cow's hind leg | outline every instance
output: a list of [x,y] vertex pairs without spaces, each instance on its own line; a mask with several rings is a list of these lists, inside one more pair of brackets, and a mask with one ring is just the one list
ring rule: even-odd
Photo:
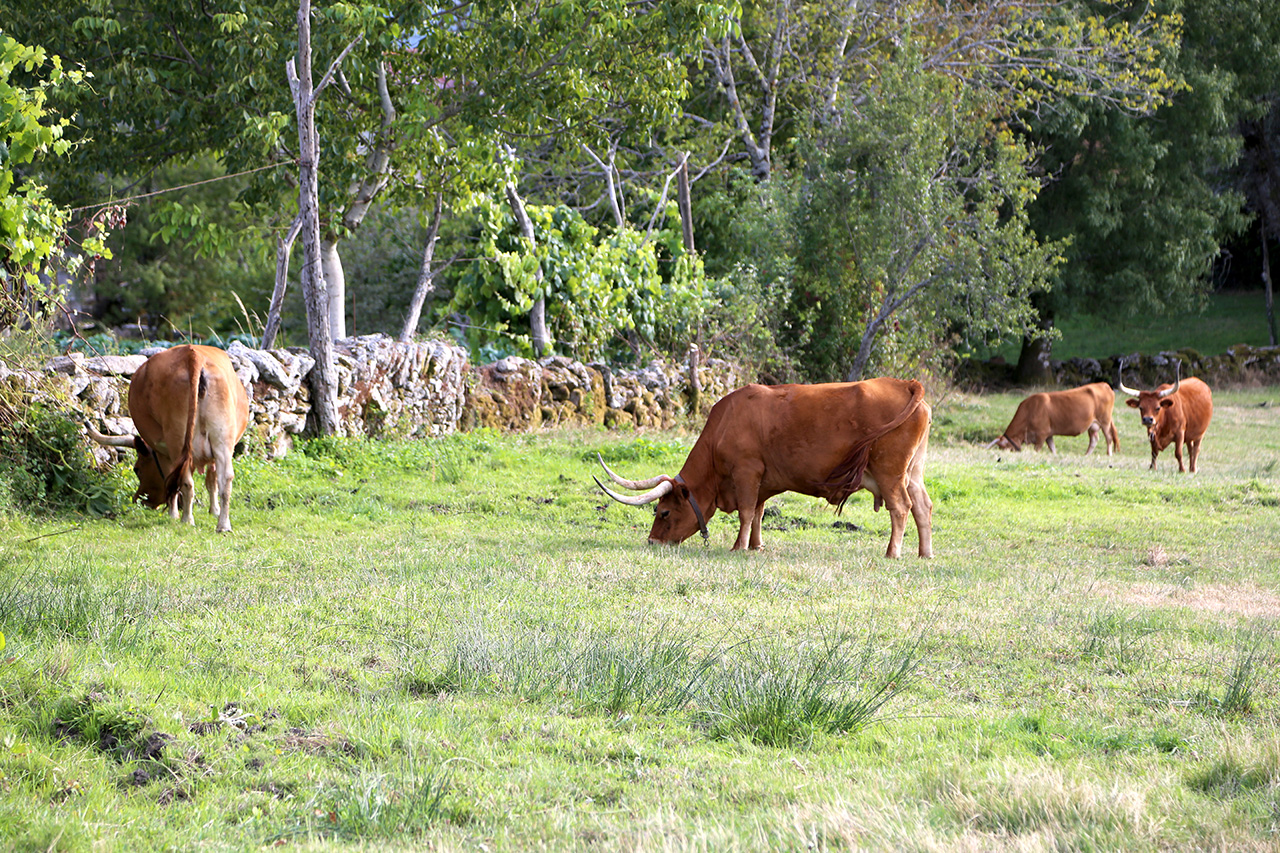
[[933,505],[924,484],[923,472],[926,452],[921,448],[913,459],[911,467],[908,473],[907,488],[911,503],[911,511],[917,528],[919,543],[918,555],[922,558],[931,558],[933,554],[931,537],[932,527],[931,521]]
[[205,485],[209,500],[209,513],[214,516],[219,516],[219,499],[217,489],[217,469],[216,465],[208,465],[205,471]]
[[[1095,450],[1099,435],[1102,431],[1102,427],[1095,421],[1089,426],[1088,431],[1089,442],[1084,455],[1088,456]],[[1108,444],[1108,454],[1110,454],[1110,448]]]
[[229,517],[231,501],[232,484],[234,475],[230,449],[224,448],[216,453],[217,460],[214,467],[217,479],[218,505],[218,522],[216,528],[217,532],[229,532],[231,528]]
[[1197,463],[1201,445],[1202,439],[1187,442],[1189,461],[1189,470],[1194,474],[1197,470]]

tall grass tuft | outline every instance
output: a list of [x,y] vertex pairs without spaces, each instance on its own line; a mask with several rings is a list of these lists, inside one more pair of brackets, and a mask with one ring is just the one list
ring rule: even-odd
[[1129,672],[1142,661],[1145,655],[1145,640],[1158,631],[1145,617],[1129,616],[1108,608],[1094,612],[1088,619],[1084,627],[1084,639],[1080,651],[1081,658],[1110,664],[1114,672],[1123,674]]
[[716,738],[742,737],[766,745],[807,745],[816,732],[841,733],[858,731],[910,683],[923,658],[921,637],[887,650],[878,647],[870,635],[861,642],[849,631],[825,637],[819,643],[794,649],[758,639],[702,652],[706,642],[698,633],[638,625],[631,635],[585,632],[559,627],[531,627],[516,631],[496,629],[480,616],[456,626],[452,640],[439,649],[421,651],[402,682],[411,695],[449,692],[500,693],[564,707],[579,713],[664,713],[690,711],[693,724]]
[[695,716],[714,738],[743,737],[766,746],[807,746],[817,732],[844,733],[857,731],[873,719],[879,710],[907,687],[922,661],[922,637],[883,655],[869,635],[861,644],[848,632],[824,638],[821,645],[791,649],[754,640],[733,647],[721,656],[720,665],[710,672],[703,689],[703,707]]
[[1254,711],[1253,693],[1254,687],[1257,680],[1258,666],[1265,654],[1264,648],[1271,633],[1260,629],[1249,629],[1239,632],[1236,642],[1236,658],[1232,670],[1228,675],[1223,695],[1218,704],[1218,712],[1225,716],[1246,716]]
[[154,589],[138,581],[117,585],[106,585],[90,572],[67,572],[52,576],[41,574],[35,566],[28,565],[0,574],[0,622],[14,635],[37,635],[86,639],[113,649],[132,648],[147,632],[151,614],[158,610],[157,594]]
[[298,821],[267,839],[268,843],[279,844],[290,838],[329,839],[371,839],[412,838],[448,816],[443,802],[451,789],[448,770],[437,768],[425,774],[411,768],[402,778],[376,771],[354,769],[350,777],[317,787],[303,808]]

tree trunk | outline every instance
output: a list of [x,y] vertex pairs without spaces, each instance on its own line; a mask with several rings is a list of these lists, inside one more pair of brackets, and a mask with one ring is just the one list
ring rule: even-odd
[[433,212],[429,226],[415,290],[399,338],[401,342],[408,343],[412,338],[420,321],[421,311],[426,299],[434,289],[434,272],[432,268],[435,247],[437,242],[439,226],[442,218],[442,193],[436,192]]
[[688,172],[688,153],[682,157],[679,169],[677,188],[678,196],[678,206],[681,218],[683,243],[685,251],[692,255],[695,251],[690,184]]
[[280,327],[282,306],[288,283],[288,271],[292,247],[302,227],[302,217],[296,216],[286,234],[277,236],[275,283],[267,318],[263,333],[261,348],[265,350],[273,348]]
[[338,238],[331,234],[326,234],[321,243],[320,254],[328,300],[328,319],[331,338],[336,340],[348,337],[345,319],[345,276],[338,248]]
[[[530,324],[532,341],[536,357],[541,358],[549,349],[550,340],[545,321],[545,294],[539,293],[530,311]],[[531,253],[536,251],[536,242],[532,224],[522,200],[513,182],[508,182],[505,187],[507,198]],[[541,285],[543,276],[540,264],[536,273],[536,281]]]
[[[382,116],[382,121],[365,161],[368,174],[349,188],[349,202],[342,216],[343,233],[352,234],[358,229],[378,194],[388,183],[394,123],[397,115],[389,94],[384,63],[378,62],[376,82]],[[322,250],[325,280],[329,295],[330,328],[333,339],[341,339],[349,336],[345,318],[346,304],[345,274],[338,247],[339,239],[336,233],[325,234]]]
[[[1016,373],[1018,381],[1027,384],[1044,385],[1053,384],[1054,378],[1050,365],[1051,349],[1051,342],[1046,336],[1029,336],[1024,338]],[[1042,313],[1039,325],[1040,329],[1046,331],[1052,330],[1055,318],[1049,313]]]
[[324,280],[320,254],[321,248],[318,203],[318,139],[315,124],[315,93],[312,82],[310,18],[310,0],[300,0],[298,16],[298,54],[286,66],[295,103],[299,137],[299,214],[304,254],[301,282],[306,306],[310,351],[315,363],[310,374],[311,406],[317,431],[322,435],[338,434],[340,426],[337,409],[337,383],[332,339],[330,334],[328,295]]
[[1277,326],[1274,308],[1273,289],[1272,278],[1270,272],[1269,259],[1267,218],[1264,214],[1260,219],[1262,251],[1262,276],[1264,284],[1265,302],[1270,346],[1277,346]]

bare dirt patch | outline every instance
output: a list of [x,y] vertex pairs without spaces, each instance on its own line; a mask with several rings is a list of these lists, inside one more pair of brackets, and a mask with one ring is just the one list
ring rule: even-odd
[[1170,607],[1183,607],[1197,611],[1235,615],[1250,618],[1265,618],[1280,619],[1280,595],[1253,584],[1197,584],[1189,590],[1174,584],[1161,584],[1144,582],[1127,585],[1104,581],[1095,585],[1096,592],[1125,604],[1149,608]]

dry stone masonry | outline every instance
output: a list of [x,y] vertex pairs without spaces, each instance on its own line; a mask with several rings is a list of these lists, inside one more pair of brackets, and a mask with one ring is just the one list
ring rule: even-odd
[[[536,361],[512,356],[482,367],[469,366],[465,350],[447,341],[401,343],[385,335],[368,335],[336,341],[340,426],[346,435],[434,436],[486,427],[504,431],[525,431],[562,426],[625,428],[667,428],[704,413],[714,401],[746,380],[731,364],[718,359],[697,360],[697,392],[690,386],[689,364],[653,362],[641,369],[619,370],[600,364],[585,365],[557,355]],[[110,434],[124,434],[133,431],[126,406],[130,377],[155,350],[132,356],[86,356],[79,352],[53,358],[41,372],[14,371],[0,363],[0,391],[37,399],[43,396],[72,401],[82,415]],[[257,350],[236,342],[226,350],[249,397],[251,418],[247,439],[270,455],[287,453],[293,438],[307,430],[310,410],[308,375],[315,361],[301,348]]]

